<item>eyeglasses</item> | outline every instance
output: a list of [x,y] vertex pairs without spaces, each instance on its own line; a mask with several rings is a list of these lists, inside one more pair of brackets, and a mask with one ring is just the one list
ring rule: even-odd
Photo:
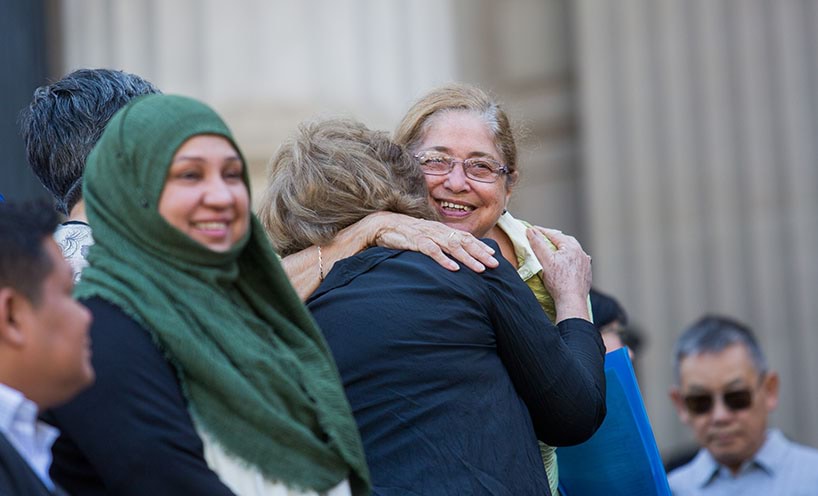
[[447,155],[437,152],[430,152],[426,151],[415,155],[415,158],[419,161],[422,171],[426,174],[440,176],[449,174],[457,163],[461,163],[465,174],[469,178],[479,182],[490,183],[495,182],[501,174],[508,174],[509,170],[506,166],[494,160],[480,157],[463,160],[457,160]]
[[[734,412],[747,409],[752,405],[753,399],[753,392],[749,389],[743,389],[722,393],[722,401],[727,408]],[[705,414],[711,411],[715,402],[714,396],[710,394],[691,394],[683,397],[684,404],[690,413],[697,415]]]

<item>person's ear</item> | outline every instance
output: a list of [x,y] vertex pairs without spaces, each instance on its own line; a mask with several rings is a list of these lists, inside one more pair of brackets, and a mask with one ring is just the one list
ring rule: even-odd
[[27,299],[13,288],[4,287],[0,289],[0,343],[6,346],[19,347],[23,345],[25,341],[25,333],[20,321],[25,319],[22,315],[30,305]]
[[508,174],[505,185],[506,185],[506,207],[508,206],[508,202],[511,195],[514,187],[519,179],[519,174],[517,170]]
[[687,409],[684,404],[681,391],[678,386],[672,386],[669,391],[669,395],[672,402],[680,419],[683,423],[688,424],[690,419],[690,415]]
[[509,204],[511,199],[512,191],[512,187],[511,183],[508,183],[506,187],[506,191],[504,197],[502,214],[506,214],[508,211]]
[[761,386],[764,392],[764,399],[766,408],[768,412],[772,412],[777,408],[779,400],[779,386],[780,382],[779,375],[774,371],[770,371],[766,373]]

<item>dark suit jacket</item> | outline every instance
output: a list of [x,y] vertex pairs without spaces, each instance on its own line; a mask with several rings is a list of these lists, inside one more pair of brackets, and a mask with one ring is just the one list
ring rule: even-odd
[[29,465],[4,436],[0,433],[0,495],[5,496],[67,496],[67,494],[58,488],[55,492],[50,491]]

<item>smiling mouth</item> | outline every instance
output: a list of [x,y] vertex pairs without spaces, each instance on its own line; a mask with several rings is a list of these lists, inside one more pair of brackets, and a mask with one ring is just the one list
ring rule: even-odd
[[446,213],[468,213],[474,210],[475,208],[467,205],[457,204],[452,202],[446,201],[441,201],[439,203],[442,210]]
[[212,221],[210,222],[199,222],[193,224],[196,229],[204,231],[210,231],[217,232],[227,230],[228,222]]

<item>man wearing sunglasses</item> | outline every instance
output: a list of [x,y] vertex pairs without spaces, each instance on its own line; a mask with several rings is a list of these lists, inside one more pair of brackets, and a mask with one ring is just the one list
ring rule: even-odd
[[768,368],[763,354],[749,328],[729,318],[717,316],[706,316],[685,331],[676,343],[674,366],[676,385],[671,388],[670,395],[681,421],[691,428],[701,449],[691,462],[671,472],[667,478],[674,495],[818,495],[818,450],[790,442],[777,429],[768,429],[768,416],[778,405],[779,376]]

